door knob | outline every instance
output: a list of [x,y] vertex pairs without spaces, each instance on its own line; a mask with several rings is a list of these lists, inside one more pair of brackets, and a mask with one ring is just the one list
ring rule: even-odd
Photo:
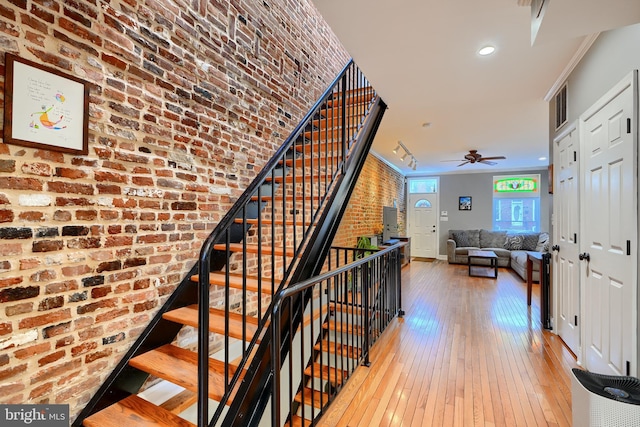
[[586,253],[579,254],[579,259],[582,260],[586,260],[588,263],[590,260],[590,254],[585,252]]
[[551,251],[554,251],[559,252],[560,250],[560,249],[559,245],[553,245],[551,249],[553,250]]

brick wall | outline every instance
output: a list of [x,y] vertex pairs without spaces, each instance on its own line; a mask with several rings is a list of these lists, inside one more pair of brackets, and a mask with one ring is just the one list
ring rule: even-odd
[[404,176],[373,155],[369,155],[364,166],[355,189],[351,196],[348,207],[344,215],[333,243],[334,246],[351,247],[357,246],[357,236],[376,234],[382,231],[383,206],[393,206],[395,199],[398,213],[399,234],[404,235],[406,231],[406,209]]
[[202,241],[342,67],[349,57],[309,1],[179,0],[8,0],[0,3],[0,49],[88,80],[91,90],[89,116],[89,155],[81,156],[0,143],[0,403],[70,403],[72,415],[78,412],[194,263]]

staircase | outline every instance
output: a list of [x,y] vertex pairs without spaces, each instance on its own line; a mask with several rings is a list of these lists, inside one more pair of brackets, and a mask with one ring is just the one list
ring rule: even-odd
[[[376,131],[386,107],[351,60],[333,83],[204,242],[198,261],[75,421],[74,426],[100,427],[216,425],[231,404],[234,424],[244,424],[243,413],[254,423],[266,406],[264,372],[270,365],[271,345],[270,323],[272,299],[277,291],[319,274]],[[180,392],[165,402],[153,401],[139,393],[148,380],[170,382]],[[197,415],[188,420],[179,416],[186,409]],[[299,317],[298,322],[313,321],[313,313],[309,318]],[[305,300],[301,299],[295,303],[305,305]]]

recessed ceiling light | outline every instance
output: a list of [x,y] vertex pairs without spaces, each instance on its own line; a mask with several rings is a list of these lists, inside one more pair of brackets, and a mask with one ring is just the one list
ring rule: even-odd
[[478,52],[479,55],[486,56],[491,54],[495,51],[495,47],[493,46],[487,45],[489,46],[482,47]]
[[541,158],[540,156],[538,160],[540,161],[544,161],[547,160],[547,157],[542,156]]

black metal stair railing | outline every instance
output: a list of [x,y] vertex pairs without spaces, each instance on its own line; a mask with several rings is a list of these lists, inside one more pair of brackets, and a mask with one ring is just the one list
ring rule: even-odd
[[[402,316],[401,304],[400,255],[400,243],[362,258],[354,248],[348,256],[349,249],[339,247],[337,260],[342,261],[342,256],[354,261],[302,282],[283,289],[275,295],[272,307],[272,341],[271,368],[271,426],[282,426],[286,416],[287,426],[300,426],[313,425],[317,419],[335,399],[347,380],[359,365],[368,365],[370,349],[396,316]],[[309,302],[306,306],[292,303],[296,296],[302,296]],[[295,339],[282,338],[280,331],[292,329]],[[295,317],[304,317],[306,321],[299,323],[293,322]]]
[[[251,376],[255,369],[247,371],[254,355],[263,353],[258,348],[259,343],[269,340],[265,327],[269,322],[271,297],[301,271],[311,257],[319,257],[318,253],[310,252],[308,244],[312,239],[325,239],[335,227],[327,229],[324,224],[327,208],[335,199],[335,194],[341,188],[349,159],[366,126],[368,114],[380,100],[354,63],[350,62],[343,71],[235,204],[204,243],[199,260],[198,283],[199,328],[198,349],[198,426],[214,424],[221,416],[224,407],[236,398],[241,379]],[[210,337],[210,287],[214,275],[222,285],[224,318],[224,394],[211,421],[208,413]],[[240,355],[231,353],[230,332],[235,314],[242,316],[239,322],[242,332]],[[241,281],[240,289],[234,291],[231,286],[232,280]],[[255,295],[259,295],[251,306],[247,305]]]

